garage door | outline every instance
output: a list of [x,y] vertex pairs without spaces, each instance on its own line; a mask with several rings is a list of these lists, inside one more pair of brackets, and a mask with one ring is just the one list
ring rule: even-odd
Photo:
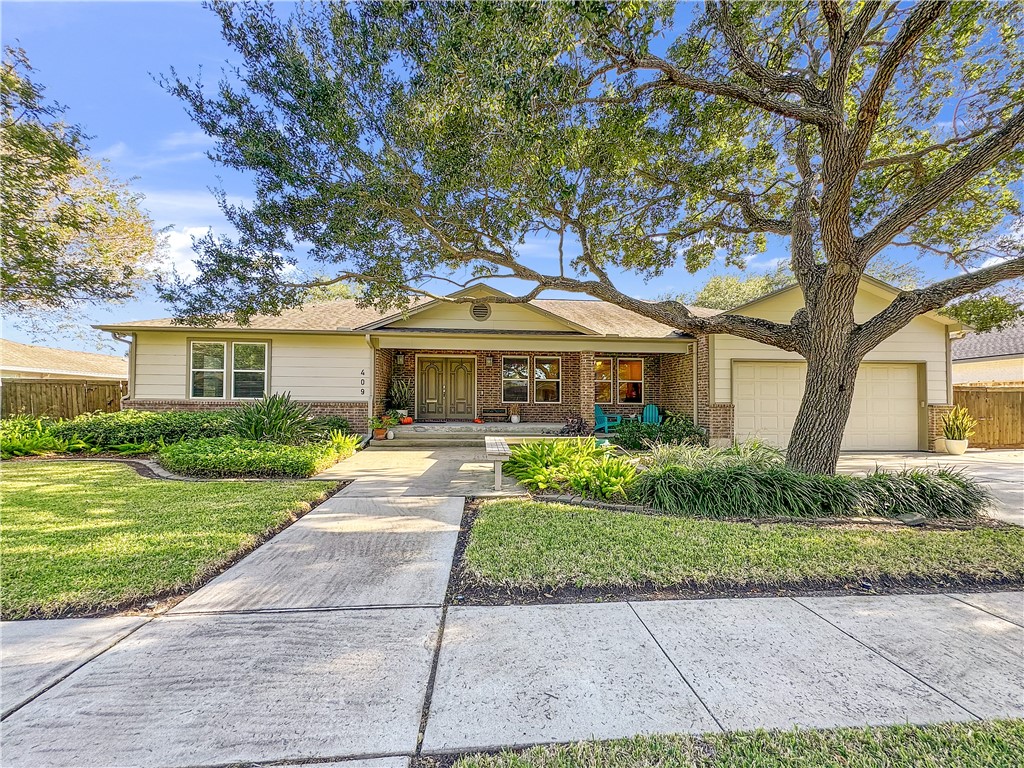
[[[917,450],[919,412],[917,366],[904,364],[866,364],[861,367],[856,384],[852,408],[842,444],[843,450]],[[755,436],[781,447],[787,444],[804,389],[805,365],[793,363],[735,362],[733,366],[733,400],[735,404],[735,429],[737,440]]]

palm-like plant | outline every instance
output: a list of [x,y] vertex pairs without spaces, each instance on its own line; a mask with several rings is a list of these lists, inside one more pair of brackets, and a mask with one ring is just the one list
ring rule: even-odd
[[229,418],[235,433],[242,438],[286,444],[293,444],[301,442],[308,438],[315,429],[315,425],[311,422],[309,406],[292,400],[289,393],[269,395],[260,400],[244,405],[230,413]]

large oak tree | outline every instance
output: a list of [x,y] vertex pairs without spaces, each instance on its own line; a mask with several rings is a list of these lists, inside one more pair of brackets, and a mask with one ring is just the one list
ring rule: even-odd
[[[589,294],[693,334],[729,333],[798,353],[807,360],[806,388],[787,453],[790,466],[815,473],[834,471],[860,360],[877,345],[921,314],[1024,273],[1024,249],[1008,223],[1019,212],[1024,132],[1024,60],[1018,45],[1024,23],[1021,4],[804,0],[677,7],[671,3],[369,3],[302,6],[286,19],[266,5],[213,2],[235,60],[215,87],[172,73],[165,85],[184,100],[197,123],[218,142],[215,160],[253,174],[257,202],[248,209],[223,202],[238,238],[207,238],[198,245],[200,279],[166,286],[180,316],[197,322],[227,310],[240,320],[300,303],[310,285],[287,281],[288,265],[304,250],[339,279],[364,283],[363,301],[394,307],[432,284],[515,277],[536,285],[516,302],[553,289]],[[788,324],[728,314],[698,319],[678,301],[644,302],[619,290],[613,276],[627,270],[652,280],[681,267],[696,272],[720,257],[731,264],[766,246],[783,238],[806,305]],[[901,293],[886,310],[860,324],[852,313],[859,279],[876,255],[893,248],[913,249],[923,258],[963,268],[957,276]],[[521,243],[539,233],[552,237],[552,270],[522,258]]]

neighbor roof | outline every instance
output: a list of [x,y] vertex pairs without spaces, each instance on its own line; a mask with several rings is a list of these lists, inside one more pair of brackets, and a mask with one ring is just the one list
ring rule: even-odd
[[[360,307],[354,299],[341,299],[283,311],[279,316],[256,315],[246,327],[230,322],[213,325],[211,330],[242,329],[256,331],[326,332],[347,331],[388,331],[387,325],[380,321],[402,317],[392,311],[381,312],[371,307]],[[603,335],[640,338],[657,338],[682,335],[675,328],[644,317],[614,304],[596,300],[554,299],[535,299],[527,304],[543,312],[564,320],[571,325]],[[103,324],[97,327],[108,330],[175,328],[188,328],[174,323],[172,318]],[[697,317],[709,317],[720,313],[716,310],[699,307],[689,307]],[[416,329],[396,327],[395,331],[408,332]],[[462,331],[454,329],[439,329],[454,334]],[[426,305],[421,304],[416,309],[422,312]]]
[[7,340],[0,340],[0,366],[5,370],[54,374],[93,376],[108,378],[128,378],[128,363],[126,358],[103,354],[73,351],[19,343]]
[[956,361],[995,357],[1017,356],[1024,355],[1024,319],[1014,324],[1001,330],[994,330],[982,333],[971,334],[962,339],[952,341],[952,359]]

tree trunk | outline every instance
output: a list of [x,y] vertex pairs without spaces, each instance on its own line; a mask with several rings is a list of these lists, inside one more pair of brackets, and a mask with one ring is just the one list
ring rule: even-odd
[[798,471],[816,474],[835,474],[842,439],[851,408],[859,362],[850,355],[841,353],[837,355],[811,357],[808,361],[804,395],[792,431],[787,453],[787,466]]

